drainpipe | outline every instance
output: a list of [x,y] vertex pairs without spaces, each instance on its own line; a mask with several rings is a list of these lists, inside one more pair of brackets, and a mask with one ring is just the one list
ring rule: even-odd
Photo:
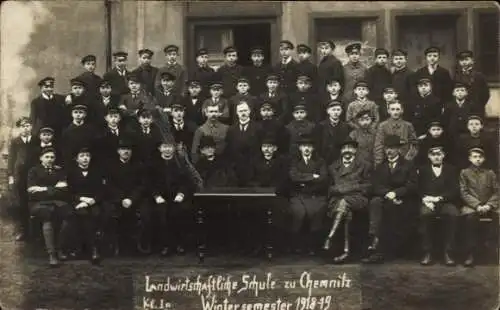
[[106,72],[110,70],[112,66],[112,25],[111,21],[112,11],[112,0],[104,0],[105,12],[106,35]]

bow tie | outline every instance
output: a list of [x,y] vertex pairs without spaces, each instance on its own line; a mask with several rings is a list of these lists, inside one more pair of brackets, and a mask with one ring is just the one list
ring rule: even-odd
[[432,163],[432,167],[437,168],[441,168],[442,166],[443,165],[433,164]]

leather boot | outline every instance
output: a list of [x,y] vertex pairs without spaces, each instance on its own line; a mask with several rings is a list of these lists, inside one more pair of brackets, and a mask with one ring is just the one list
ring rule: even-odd
[[444,257],[445,265],[448,266],[454,266],[456,265],[455,261],[451,258],[448,252],[445,252]]
[[56,253],[49,253],[49,263],[50,267],[55,267],[59,266],[59,261],[57,257]]
[[472,267],[474,264],[474,256],[471,254],[469,254],[466,259],[464,263],[464,266],[467,267]]

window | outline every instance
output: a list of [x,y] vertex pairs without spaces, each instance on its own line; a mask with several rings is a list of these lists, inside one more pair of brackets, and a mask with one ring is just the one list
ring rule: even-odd
[[334,52],[335,56],[341,60],[344,64],[348,61],[348,57],[345,51],[345,46],[353,42],[362,42],[361,61],[368,65],[372,64],[373,57],[373,53],[376,47],[377,37],[377,22],[376,18],[335,18],[329,19],[321,18],[316,21],[316,37],[319,41],[328,40],[332,40],[336,43],[336,48]]
[[479,69],[487,78],[491,82],[499,82],[499,64],[499,13],[494,11],[492,12],[481,12],[477,14],[476,35],[476,49],[475,58]]
[[209,65],[215,69],[222,65],[224,60],[223,49],[228,46],[233,45],[233,32],[231,27],[219,26],[200,26],[196,27],[195,34],[196,50],[200,48],[207,48],[209,55]]
[[454,72],[457,43],[456,29],[457,25],[457,15],[446,15],[416,16],[401,16],[397,17],[397,43],[395,47],[403,49],[408,52],[408,66],[414,70],[425,65],[425,57],[424,53],[425,49],[431,46],[436,46],[440,48],[441,52],[440,64],[451,72]]

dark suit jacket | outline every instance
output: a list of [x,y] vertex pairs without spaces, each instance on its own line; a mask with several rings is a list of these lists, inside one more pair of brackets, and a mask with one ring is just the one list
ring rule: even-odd
[[[292,187],[292,192],[298,194],[304,193],[305,194],[321,196],[326,196],[326,191],[328,184],[328,172],[326,163],[321,157],[313,156],[307,165],[306,164],[300,155],[292,159],[289,172],[289,175]],[[313,174],[318,174],[319,178],[314,179]]]
[[237,64],[231,67],[225,64],[223,64],[218,70],[215,74],[217,81],[221,81],[223,85],[223,96],[226,98],[230,98],[237,93],[236,87],[238,79],[242,77],[243,67]]
[[446,103],[444,107],[443,120],[446,132],[452,137],[456,138],[460,135],[468,132],[467,127],[467,121],[469,116],[473,114],[479,113],[474,103],[466,99],[460,108],[455,100]]
[[485,112],[485,106],[490,98],[490,92],[487,80],[483,74],[473,69],[471,71],[466,73],[462,71],[458,71],[455,76],[455,81],[461,82],[465,84],[468,88],[468,96],[473,103],[474,103],[476,112],[483,116]]
[[454,166],[447,164],[443,164],[441,175],[438,178],[434,175],[431,164],[427,164],[420,167],[418,177],[418,186],[419,196],[423,197],[426,195],[437,196],[441,196],[444,198],[443,202],[457,203],[460,201],[460,197],[459,176],[458,171]]
[[80,201],[80,197],[89,197],[95,199],[97,204],[102,201],[104,193],[104,174],[100,168],[95,164],[92,163],[87,170],[88,174],[84,176],[81,168],[76,165],[76,164],[66,168],[67,172],[67,176],[68,188],[71,200],[76,206]]
[[131,159],[125,163],[116,157],[114,160],[110,160],[108,165],[106,181],[107,187],[107,198],[113,203],[117,203],[126,198],[131,199],[133,203],[140,201],[143,197],[145,189],[145,177],[144,172],[145,174],[144,166],[140,163]]
[[244,67],[242,75],[248,79],[249,79],[250,85],[250,91],[249,89],[250,94],[254,96],[258,96],[262,93],[266,91],[266,77],[270,74],[272,70],[269,65],[264,64],[259,67],[253,65]]
[[393,191],[396,193],[397,198],[407,197],[415,194],[417,189],[417,174],[414,166],[411,162],[404,159],[400,156],[395,167],[393,172],[390,171],[389,165],[387,160],[377,166],[372,175],[372,187],[373,195],[379,197],[384,197],[388,192]]
[[[19,136],[11,140],[9,147],[8,160],[8,176],[13,176],[17,178],[24,176],[25,178],[29,170],[32,166],[36,165],[38,161],[38,157],[36,153],[36,146],[37,140],[32,136],[29,143],[24,143],[22,138]],[[16,180],[17,183],[20,180]]]
[[228,131],[226,137],[226,146],[225,150],[227,159],[234,163],[235,169],[235,173],[238,179],[238,186],[247,186],[251,178],[251,163],[258,155],[260,151],[261,128],[257,123],[250,121],[246,130],[241,132],[239,122],[231,126]]
[[203,156],[196,162],[195,167],[198,172],[199,172],[202,179],[204,188],[207,189],[222,187],[230,187],[236,185],[236,177],[232,165],[228,164],[224,158],[220,157],[214,159],[214,161],[209,161]]
[[356,194],[366,195],[369,191],[370,187],[370,168],[369,163],[365,162],[359,158],[355,158],[351,164],[347,167],[343,165],[341,157],[328,167],[329,176],[332,181],[328,191],[329,196],[342,196]]
[[118,136],[114,135],[107,126],[97,134],[96,149],[95,155],[97,159],[104,168],[109,160],[113,160],[118,157],[117,151],[120,140],[127,139],[131,139],[134,135],[129,131],[125,130],[124,126],[119,126]]
[[[304,92],[299,92],[299,91],[292,93],[289,97],[290,106],[293,107],[301,103],[305,103],[307,112],[307,119],[313,122],[319,122],[322,106],[319,99],[317,94],[311,90]],[[290,120],[293,118],[291,114],[289,114],[288,119]]]
[[59,182],[64,182],[67,180],[66,175],[63,169],[59,166],[54,165],[50,171],[49,171],[40,164],[33,167],[29,170],[27,181],[27,188],[34,186],[40,186],[49,188],[47,191],[32,193],[28,195],[29,201],[33,203],[38,202],[54,200],[64,201],[68,198],[67,193],[67,187],[61,188],[56,188],[55,185]]
[[275,137],[278,150],[277,152],[280,154],[287,154],[289,150],[290,140],[289,133],[286,128],[282,124],[281,122],[276,119],[272,119],[268,120],[262,120],[258,123],[261,128],[263,136],[271,134]]
[[173,158],[169,160],[165,160],[158,156],[149,165],[148,179],[149,183],[148,189],[154,197],[158,195],[162,196],[165,200],[169,201],[173,200],[178,193],[182,193],[187,196],[190,186],[190,182],[189,177],[178,164],[177,160]]
[[33,133],[37,134],[42,127],[51,127],[55,132],[55,136],[59,138],[63,129],[68,123],[68,114],[65,102],[65,97],[58,94],[54,94],[51,100],[47,100],[41,95],[32,100],[30,107],[30,118],[33,123]]
[[342,64],[334,55],[330,55],[323,58],[320,62],[318,69],[318,89],[320,94],[326,91],[326,85],[328,80],[334,78],[338,80],[343,87],[344,83],[344,69]]
[[414,72],[406,67],[400,70],[395,70],[391,73],[392,79],[392,85],[395,89],[398,95],[398,100],[404,103],[406,103],[409,98],[416,92],[415,85],[413,82],[413,78]]
[[117,68],[114,68],[107,72],[103,75],[103,79],[109,81],[111,85],[112,93],[112,94],[119,95],[127,94],[129,92],[128,85],[127,76],[131,73],[127,70],[125,71],[125,75],[121,76]]
[[318,67],[310,61],[308,60],[302,62],[298,61],[297,67],[299,75],[305,75],[311,78],[311,91],[316,91],[318,90],[318,86],[317,82],[318,78]]
[[288,124],[289,119],[291,114],[291,107],[289,103],[289,99],[287,95],[282,91],[277,91],[277,93],[271,97],[268,91],[261,93],[258,100],[259,102],[257,111],[259,115],[258,120],[260,117],[260,108],[262,104],[267,102],[271,104],[274,110],[274,116],[284,125]]
[[154,95],[155,95],[155,79],[157,75],[158,71],[157,67],[152,66],[148,65],[150,66],[140,66],[133,70],[132,73],[138,76],[139,81],[142,83],[143,87],[149,94]]
[[453,82],[450,75],[450,72],[446,69],[438,65],[438,66],[434,73],[431,75],[428,70],[427,66],[419,69],[415,72],[414,83],[414,89],[416,89],[416,84],[420,78],[425,77],[430,78],[432,83],[433,90],[432,91],[434,95],[438,98],[440,102],[450,101],[452,98]]
[[328,165],[332,163],[339,158],[340,154],[340,146],[349,136],[351,129],[349,125],[343,122],[339,122],[335,127],[332,126],[330,120],[326,119],[319,124],[316,128],[316,133],[314,134],[314,138],[317,139],[318,152],[325,160]]
[[71,165],[74,161],[75,156],[82,147],[90,148],[91,152],[95,153],[96,149],[96,145],[98,134],[98,130],[92,125],[88,123],[84,123],[83,125],[77,126],[72,123],[63,131],[61,143],[63,162],[65,167]]
[[185,120],[182,129],[178,130],[177,130],[173,120],[170,123],[171,131],[175,140],[176,143],[182,143],[186,148],[187,153],[191,155],[191,150],[194,134],[198,126],[194,123],[188,120]]
[[173,88],[168,95],[166,95],[161,87],[157,87],[155,91],[155,95],[156,103],[159,107],[164,108],[172,108],[172,104],[179,102],[181,98],[176,92]]
[[108,104],[104,105],[103,98],[100,94],[96,101],[94,101],[89,103],[89,107],[87,119],[89,122],[100,128],[106,125],[105,116],[107,115],[108,109],[113,108],[118,109],[120,102],[121,96],[115,94],[110,96],[110,100]]
[[261,155],[255,158],[253,165],[252,181],[251,182],[252,185],[258,187],[274,187],[277,193],[282,195],[287,194],[288,186],[288,176],[289,164],[287,160],[283,157],[275,154],[269,161],[264,158],[263,153]]
[[100,84],[102,80],[102,78],[96,74],[91,72],[86,71],[82,73],[76,78],[78,78],[84,82],[86,86],[85,88],[87,93],[89,96],[89,98],[97,98],[99,91]]
[[205,98],[203,97],[198,97],[196,103],[193,103],[193,98],[188,95],[180,99],[180,103],[184,106],[185,110],[185,119],[190,121],[194,123],[198,126],[201,126],[206,120],[205,116],[204,116],[202,108]]
[[259,112],[257,109],[258,103],[257,98],[252,95],[249,93],[246,95],[242,95],[238,93],[237,93],[229,99],[229,108],[230,120],[233,124],[237,122],[236,106],[240,101],[246,101],[250,107],[251,113],[250,117],[254,120],[258,118],[256,116]]
[[196,66],[196,67],[193,71],[189,73],[189,79],[192,80],[197,80],[201,83],[202,92],[199,94],[204,97],[209,97],[210,94],[209,89],[210,84],[215,80],[216,74],[214,69],[208,66],[206,67],[202,67]]
[[299,73],[298,68],[298,63],[293,59],[287,64],[279,63],[272,69],[280,78],[280,89],[286,94],[296,91],[296,87],[297,79]]
[[[158,151],[157,149],[160,144],[162,140],[162,136],[160,130],[157,125],[153,123],[150,128],[149,133],[145,133],[141,126],[138,130],[130,134],[134,137],[135,145],[133,153],[133,159],[145,163],[150,162],[151,159],[158,155]],[[128,132],[124,134],[128,134]]]
[[437,120],[441,119],[442,113],[442,105],[438,98],[433,93],[423,98],[419,95],[414,96],[407,104],[405,112],[405,120],[406,120],[412,123],[416,132],[417,136],[419,136],[426,133],[428,124],[432,120]]
[[391,72],[384,66],[379,66],[375,64],[369,68],[366,73],[366,81],[368,85],[369,91],[368,99],[375,101],[378,105],[383,99],[383,92],[384,88],[390,85],[392,80]]

